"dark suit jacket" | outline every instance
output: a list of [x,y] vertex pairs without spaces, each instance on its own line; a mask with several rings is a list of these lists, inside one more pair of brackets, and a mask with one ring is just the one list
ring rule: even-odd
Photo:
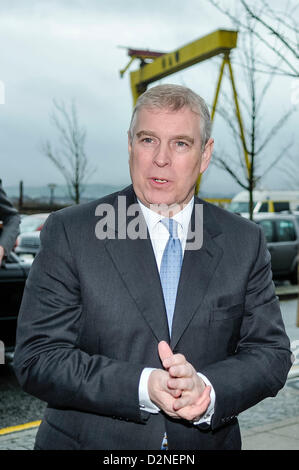
[[[160,449],[161,439],[166,428],[170,449],[240,449],[240,435],[236,415],[268,396],[274,396],[284,384],[291,364],[289,347],[272,281],[269,255],[260,228],[253,223],[195,198],[195,202],[204,204],[204,236],[201,250],[185,251],[174,317],[172,338],[169,338],[166,315],[159,275],[150,239],[116,239],[121,227],[109,223],[110,239],[100,240],[95,235],[96,216],[94,211],[100,202],[117,206],[117,193],[97,201],[59,211],[49,217],[41,233],[41,249],[31,268],[20,311],[14,365],[17,376],[25,391],[47,402],[48,407],[37,435],[36,449]],[[216,393],[216,406],[210,428],[197,427],[183,420],[174,420],[161,413],[153,415],[139,411],[138,388],[140,375],[144,367],[161,367],[157,347],[160,340],[170,341],[172,351],[183,353],[196,370],[206,375],[213,385]],[[127,205],[137,202],[131,186],[120,193],[126,196]]]
[[3,189],[1,179],[0,182],[0,219],[3,223],[3,227],[0,231],[0,245],[3,246],[6,256],[12,250],[16,241],[19,231],[20,218],[16,210],[11,203],[7,197]]

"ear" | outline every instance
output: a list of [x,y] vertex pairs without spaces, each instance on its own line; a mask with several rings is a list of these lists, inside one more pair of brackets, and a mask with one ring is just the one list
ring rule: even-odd
[[129,131],[127,132],[128,136],[128,149],[129,155],[131,154],[132,146],[132,141],[131,136]]
[[212,156],[214,145],[214,139],[210,138],[206,144],[203,152],[201,158],[201,162],[200,173],[203,173],[208,167]]

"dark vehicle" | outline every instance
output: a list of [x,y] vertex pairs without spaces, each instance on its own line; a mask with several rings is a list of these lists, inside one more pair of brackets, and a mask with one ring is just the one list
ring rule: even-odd
[[5,344],[5,352],[13,352],[15,345],[17,319],[26,281],[32,262],[24,261],[20,260],[15,253],[11,253],[3,264],[0,269],[0,297],[1,301],[0,306],[0,340]]
[[40,231],[33,231],[35,232],[30,232],[21,234],[18,238],[18,242],[16,248],[15,246],[15,251],[19,256],[26,255],[30,255],[33,257],[36,255],[39,249],[40,245]]
[[298,284],[299,242],[299,216],[291,214],[271,214],[259,214],[254,217],[255,222],[262,226],[267,242],[267,246],[271,255],[272,270],[274,279],[289,279],[292,284]]

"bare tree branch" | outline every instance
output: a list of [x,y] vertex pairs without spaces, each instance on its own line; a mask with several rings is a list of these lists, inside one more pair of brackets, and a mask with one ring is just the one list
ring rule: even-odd
[[264,150],[264,149],[271,140],[272,137],[277,134],[277,133],[281,128],[283,124],[284,126],[289,119],[290,119],[291,115],[295,112],[295,108],[291,108],[293,109],[287,111],[278,121],[272,128],[266,137],[257,150],[257,154],[258,154]]
[[[286,11],[286,12],[281,11],[279,17],[278,15],[271,7],[267,1],[265,0],[261,0],[263,4],[268,11],[276,21],[280,23],[284,26],[291,30],[292,32],[299,33],[299,28],[297,28],[296,23],[293,17],[294,14],[299,5],[298,4],[294,5],[294,7],[291,12]],[[291,20],[293,24],[291,25],[284,20],[282,16],[286,16],[289,20]]]
[[[289,141],[275,159],[271,154],[271,161],[261,173],[262,162],[264,164],[265,149],[288,121],[295,110],[294,106],[289,110],[268,130],[263,116],[262,107],[266,96],[281,64],[286,65],[283,55],[285,51],[278,40],[278,36],[274,36],[274,46],[268,43],[271,48],[275,47],[275,52],[279,58],[276,64],[271,64],[274,74],[268,77],[264,82],[260,83],[261,78],[257,71],[261,62],[257,49],[257,42],[262,39],[257,29],[257,21],[245,11],[245,19],[241,16],[237,18],[218,4],[215,0],[210,1],[223,12],[228,12],[228,16],[239,26],[242,25],[241,45],[235,53],[242,68],[247,92],[240,100],[244,109],[246,120],[243,115],[244,131],[246,140],[247,158],[245,166],[244,151],[240,152],[240,143],[236,144],[237,139],[241,140],[240,132],[235,121],[231,120],[233,105],[233,100],[226,98],[227,108],[218,107],[217,111],[226,122],[230,129],[235,142],[239,159],[243,156],[243,161],[235,168],[234,161],[231,157],[229,161],[222,155],[214,157],[214,164],[225,171],[243,188],[249,192],[249,205],[250,219],[253,214],[253,190],[266,174],[274,169],[276,164],[285,156],[285,152],[291,145]],[[267,4],[259,4],[260,8],[255,7],[255,15],[262,17],[267,13]],[[245,184],[239,170],[245,171]],[[269,40],[263,38],[263,44]]]
[[85,145],[86,133],[85,129],[80,127],[78,121],[76,107],[73,100],[68,110],[64,102],[58,102],[54,100],[54,110],[51,115],[51,120],[58,132],[60,148],[54,151],[49,140],[44,144],[42,148],[43,153],[49,158],[63,175],[66,181],[70,197],[78,205],[84,190],[84,185],[95,168],[90,168],[84,149]]
[[230,174],[235,181],[243,188],[246,190],[248,190],[248,186],[242,182],[237,173],[231,168],[223,158],[219,157],[215,154],[214,157],[213,162],[216,167],[223,169]]
[[284,165],[282,166],[278,165],[277,168],[280,172],[280,177],[284,178],[287,184],[295,189],[298,189],[299,183],[298,158],[298,153],[296,156],[296,160],[298,161],[294,161],[292,154],[290,154],[288,147],[285,151],[284,161]]
[[262,24],[268,31],[279,39],[284,45],[294,56],[297,60],[299,57],[298,53],[290,44],[290,42],[285,39],[282,34],[281,34],[275,29],[270,25],[263,20],[261,16],[256,15],[245,0],[240,0],[243,6],[249,15],[256,21]]
[[[215,0],[207,0],[214,6],[225,15],[230,18],[233,23],[239,30],[243,30],[254,34],[256,38],[270,50],[277,55],[288,68],[288,69],[284,71],[285,75],[295,77],[299,77],[299,70],[287,57],[286,51],[290,52],[296,62],[299,58],[297,44],[293,46],[290,37],[285,38],[283,34],[279,32],[279,28],[280,20],[278,19],[276,23],[276,29],[264,21],[261,14],[257,14],[250,8],[245,0],[241,0],[241,3],[246,13],[251,16],[253,20],[262,25],[269,34],[270,31],[271,37],[276,38],[284,48],[284,50],[279,50],[279,48],[275,47],[267,40],[265,35],[261,34],[255,29],[253,29],[247,25],[238,17],[230,12],[229,9],[223,7]],[[269,73],[271,73],[272,65],[269,61],[265,64],[269,69]],[[282,70],[280,70],[281,74]]]
[[261,176],[262,179],[265,175],[266,174],[275,167],[276,163],[284,157],[287,150],[292,144],[288,143],[277,156],[271,163],[264,171]]
[[[239,163],[244,173],[245,178],[247,174],[247,170],[244,159],[244,152],[243,147],[241,144],[241,137],[238,126],[237,127],[236,121],[234,117],[230,115],[228,110],[218,106],[216,109],[216,113],[219,114],[231,130],[237,150],[237,154],[239,158]],[[217,160],[217,157],[214,157],[215,160]]]

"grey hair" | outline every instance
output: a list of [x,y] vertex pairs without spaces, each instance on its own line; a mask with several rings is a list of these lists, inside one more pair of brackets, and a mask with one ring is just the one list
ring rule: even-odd
[[192,111],[200,116],[200,134],[202,150],[203,150],[211,135],[211,117],[207,106],[203,98],[190,89],[181,85],[167,84],[163,84],[151,88],[144,92],[138,99],[133,111],[129,129],[129,136],[131,140],[133,139],[134,127],[136,123],[137,114],[141,108],[153,108],[168,109],[172,111],[177,111],[181,109],[185,106],[189,107]]

